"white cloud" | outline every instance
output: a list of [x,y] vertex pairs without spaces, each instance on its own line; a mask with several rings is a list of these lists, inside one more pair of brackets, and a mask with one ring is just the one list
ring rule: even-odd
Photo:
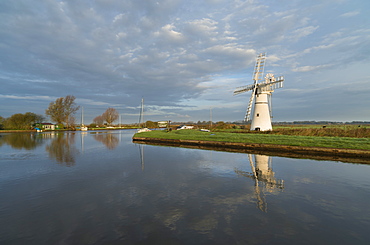
[[296,67],[292,69],[292,71],[297,72],[308,72],[318,70],[320,70],[331,67],[333,65],[326,64],[324,65],[310,66],[306,66]]
[[214,20],[207,18],[202,18],[204,19],[193,20],[188,22],[187,25],[186,29],[191,35],[200,36],[211,38],[212,36],[216,36],[218,33],[218,22]]
[[120,106],[119,104],[113,104],[105,102],[98,101],[90,99],[82,99],[76,98],[76,103],[81,103],[86,104],[90,106],[105,106],[109,107]]
[[291,36],[290,38],[296,41],[311,34],[316,31],[319,27],[317,26],[308,26],[306,27],[300,28],[296,30],[293,31]]
[[280,58],[276,55],[268,55],[266,58],[266,59],[270,64],[270,62],[273,63],[281,60],[281,58]]
[[184,36],[179,32],[174,30],[175,28],[176,27],[172,24],[168,24],[164,26],[163,26],[160,31],[154,32],[154,36],[160,38],[164,41],[168,41],[173,42],[173,41],[178,42],[184,41]]
[[113,20],[113,22],[116,22],[122,20],[126,15],[123,13],[119,13],[121,14],[116,15]]
[[304,52],[302,52],[303,54],[307,53],[311,53],[311,52],[320,50],[329,49],[335,47],[335,46],[332,42],[331,44],[325,45],[321,45],[313,47],[308,48],[302,51]]
[[0,94],[0,98],[3,99],[7,99],[24,100],[42,100],[44,101],[55,100],[56,98],[48,96],[24,96],[12,95],[8,95]]
[[353,12],[348,12],[341,15],[339,16],[341,17],[345,17],[346,18],[355,16],[360,14],[360,12],[358,11],[351,11]]

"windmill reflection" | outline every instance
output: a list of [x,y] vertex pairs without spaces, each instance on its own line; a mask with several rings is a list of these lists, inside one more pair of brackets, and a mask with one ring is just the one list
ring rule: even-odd
[[284,188],[284,180],[280,180],[275,178],[275,174],[272,169],[272,159],[270,156],[262,155],[256,155],[248,154],[248,156],[252,172],[252,173],[235,169],[234,171],[239,175],[250,178],[255,180],[255,184],[254,188],[257,201],[257,206],[262,212],[267,212],[267,203],[265,197],[266,192],[272,193],[280,191]]

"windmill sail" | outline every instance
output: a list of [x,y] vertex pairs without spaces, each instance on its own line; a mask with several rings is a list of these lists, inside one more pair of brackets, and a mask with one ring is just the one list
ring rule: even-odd
[[257,58],[256,64],[255,66],[253,78],[254,82],[254,84],[257,84],[259,80],[263,77],[264,68],[266,56],[266,53],[261,53]]
[[242,94],[241,93],[247,92],[254,89],[256,87],[254,86],[256,85],[252,84],[250,85],[239,87],[236,89],[235,88],[234,95]]
[[253,78],[254,82],[254,86],[252,94],[249,101],[248,106],[245,117],[245,121],[250,121],[250,117],[252,109],[254,98],[256,94],[259,81],[260,81],[263,76],[264,69],[265,63],[266,53],[261,53],[257,58],[256,64],[255,66]]
[[282,76],[280,76],[276,78],[275,79],[274,75],[269,73],[269,74],[266,75],[265,79],[265,83],[258,84],[262,92],[265,91],[274,91],[275,89],[282,88],[283,86],[284,77]]
[[250,98],[249,101],[245,117],[245,119],[243,120],[248,121],[250,120],[251,111],[252,111],[253,102],[255,97],[257,86],[254,86],[254,88]]

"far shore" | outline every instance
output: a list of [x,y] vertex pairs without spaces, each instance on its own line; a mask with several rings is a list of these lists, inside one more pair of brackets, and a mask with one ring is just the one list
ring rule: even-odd
[[[0,130],[0,133],[27,133],[32,132],[37,133],[37,131],[36,129],[33,129],[29,130]],[[137,129],[135,128],[128,128],[120,127],[122,128],[117,127],[115,128],[89,128],[87,131],[104,130],[115,130],[132,129]],[[74,129],[76,130],[70,129],[57,129],[53,130],[42,130],[42,132],[57,132],[74,131],[81,131],[80,129]],[[84,132],[86,132],[86,131],[82,131]]]
[[[33,132],[37,132],[37,130],[0,130],[0,133],[26,133]],[[49,131],[51,131],[50,129]]]

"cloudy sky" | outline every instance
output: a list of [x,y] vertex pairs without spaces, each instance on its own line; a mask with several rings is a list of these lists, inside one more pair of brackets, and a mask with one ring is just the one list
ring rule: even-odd
[[272,97],[274,121],[325,120],[339,121],[370,120],[370,1],[360,0],[204,0],[64,0],[19,0],[0,2],[0,116],[8,117],[16,113],[32,112],[43,115],[50,102],[60,97],[75,95],[77,104],[84,107],[86,124],[110,107],[116,108],[122,116],[122,123],[137,122],[142,97],[145,101],[145,120],[200,121],[209,120],[211,107],[213,121],[236,121],[244,118],[250,92],[233,97],[233,91],[236,87],[251,84],[255,58],[261,52],[267,52],[265,73],[285,76],[284,87],[275,91]]

